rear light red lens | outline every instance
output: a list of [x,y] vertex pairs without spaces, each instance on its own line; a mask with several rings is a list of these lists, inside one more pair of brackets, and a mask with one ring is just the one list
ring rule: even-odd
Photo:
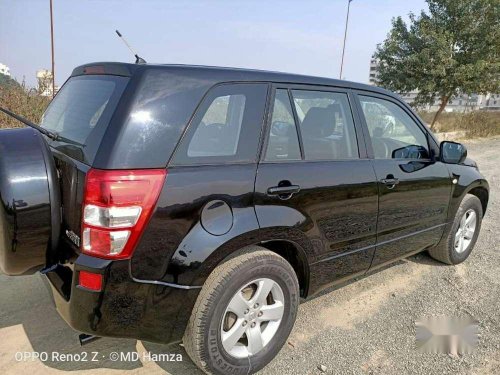
[[105,70],[104,66],[88,66],[84,68],[84,74],[105,74]]
[[87,254],[109,259],[123,259],[130,258],[135,247],[153,211],[165,180],[167,172],[165,169],[144,170],[102,170],[90,169],[87,174],[83,207],[82,230],[82,251]]
[[153,198],[156,200],[157,197],[152,197],[155,192],[155,188],[160,188],[165,178],[166,170],[115,170],[109,171],[92,169],[87,173],[86,190],[86,204],[93,204],[106,207],[115,206],[128,206],[141,205],[148,202]]
[[102,287],[102,275],[85,271],[80,271],[79,274],[79,283],[78,285],[87,289],[95,291],[101,291]]

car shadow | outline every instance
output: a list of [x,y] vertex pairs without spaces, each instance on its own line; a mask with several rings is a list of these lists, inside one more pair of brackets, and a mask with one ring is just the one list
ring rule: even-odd
[[[60,370],[72,371],[79,370],[92,370],[102,368],[126,371],[144,368],[145,373],[153,372],[160,369],[173,374],[203,374],[190,359],[184,349],[179,343],[166,345],[139,341],[133,339],[105,338],[99,339],[81,347],[78,341],[78,333],[71,329],[63,320],[56,311],[48,291],[44,286],[39,275],[16,277],[11,277],[0,275],[2,310],[0,314],[0,340],[2,340],[2,329],[14,326],[21,325],[26,337],[17,337],[23,336],[22,331],[10,345],[19,350],[31,350],[35,352],[58,353],[69,355],[76,355],[87,352],[87,361],[61,361],[51,357],[44,361],[44,365]],[[327,288],[312,297],[314,299],[366,278],[374,274],[411,262],[424,265],[443,266],[448,266],[435,260],[424,252],[369,272],[360,276]],[[122,353],[120,360],[113,360],[114,353]],[[28,348],[21,340],[29,340]],[[158,356],[161,354],[169,354],[166,356]],[[15,361],[14,354],[11,361]]]
[[390,269],[403,265],[409,262],[425,265],[445,267],[450,266],[448,265],[437,261],[430,257],[426,251],[414,255],[400,260],[382,267],[378,268],[374,270],[369,270],[364,274],[337,284],[330,286],[314,295],[308,298],[307,300],[311,300],[320,297],[357,282],[369,277],[373,275],[384,271]]
[[414,263],[433,266],[446,267],[450,267],[450,265],[443,263],[432,258],[426,251],[423,252],[415,255],[408,258],[406,260]]
[[385,270],[392,268],[405,264],[405,260],[400,260],[395,262],[377,269],[366,273],[336,284],[327,287],[316,294],[307,298],[307,301],[312,300],[333,292],[340,289],[344,287],[355,283]]
[[[185,351],[179,344],[164,345],[139,341],[134,339],[104,338],[91,342],[82,347],[78,340],[78,333],[69,327],[56,311],[48,291],[44,286],[39,275],[11,277],[0,274],[0,282],[2,286],[0,297],[2,308],[0,312],[0,340],[4,339],[2,332],[9,332],[5,337],[14,338],[9,343],[9,348],[12,348],[12,358],[5,352],[0,360],[0,367],[8,369],[9,363],[16,364],[16,352],[32,351],[38,353],[48,353],[47,359],[43,361],[44,365],[54,369],[68,371],[83,370],[108,369],[124,371],[144,369],[144,373],[159,372],[165,371],[174,374],[202,374],[190,359]],[[63,354],[76,358],[79,354],[81,359],[60,360]],[[118,360],[114,360],[115,353],[123,353]],[[169,354],[155,361],[159,354]],[[59,358],[53,357],[51,353],[59,353]],[[87,353],[84,361],[80,360],[85,357],[81,353]],[[29,364],[27,369],[31,369],[33,365]]]

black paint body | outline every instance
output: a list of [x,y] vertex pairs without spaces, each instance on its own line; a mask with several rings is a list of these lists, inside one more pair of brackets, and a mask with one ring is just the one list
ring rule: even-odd
[[0,268],[5,272],[12,275],[18,275],[27,273],[55,260],[54,256],[59,240],[60,203],[59,188],[56,184],[57,177],[53,158],[48,147],[41,134],[30,128],[4,130],[0,131],[0,250]]
[[[438,142],[426,129],[432,156],[430,160],[375,160],[357,98],[358,94],[378,96],[395,102],[425,129],[423,124],[407,105],[394,94],[379,88],[344,81],[268,72],[221,68],[96,63],[108,74],[127,77],[128,83],[91,162],[62,142],[50,143],[59,175],[62,213],[60,230],[61,234],[56,256],[46,258],[45,250],[38,246],[35,254],[19,253],[20,264],[56,266],[46,274],[59,312],[73,329],[98,336],[131,337],[160,342],[171,342],[181,338],[200,289],[210,272],[228,256],[243,247],[256,244],[278,252],[291,262],[299,277],[302,297],[312,296],[322,289],[438,244],[450,230],[453,218],[463,196],[470,192],[479,196],[486,210],[488,199],[488,184],[476,168],[467,164],[450,165],[440,162]],[[79,236],[85,175],[90,167],[101,169],[166,168],[168,173],[154,212],[131,259],[118,261],[104,260],[84,255],[65,233],[69,231]],[[270,121],[269,108],[276,88],[298,88],[343,92],[348,95],[356,130],[360,159],[329,161],[265,162],[262,156]],[[263,121],[255,123],[259,139],[254,161],[193,166],[175,164],[175,150],[203,102],[214,88],[229,82],[258,83],[263,105],[258,110]],[[153,105],[139,94],[145,87],[154,91],[157,98],[176,104],[177,112],[168,119],[173,127],[153,131],[150,137],[136,137],[143,129],[132,128],[128,120],[132,107]],[[23,196],[39,217],[30,239],[45,242],[49,239],[51,199],[47,193],[40,201]],[[2,229],[12,231],[12,213],[9,205],[13,197],[6,193],[9,169],[2,159]],[[104,286],[100,293],[78,288],[78,274],[81,269],[104,274]],[[268,194],[268,188],[284,184],[300,185],[300,190],[286,200]],[[40,165],[33,161],[32,168],[23,169],[24,178],[40,175],[40,181],[46,185]],[[379,181],[389,175],[397,177],[401,182],[393,191]],[[73,76],[84,75],[88,65],[74,69]],[[2,130],[0,140],[11,136]]]

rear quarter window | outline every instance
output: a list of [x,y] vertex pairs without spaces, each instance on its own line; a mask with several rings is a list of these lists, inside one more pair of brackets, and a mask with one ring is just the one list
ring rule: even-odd
[[214,83],[206,78],[198,77],[189,71],[175,70],[152,69],[144,72],[137,88],[133,89],[133,98],[125,117],[117,119],[117,124],[113,124],[119,130],[110,133],[109,138],[105,138],[106,144],[115,145],[110,149],[103,149],[103,160],[111,160],[105,164],[115,168],[160,168],[165,167],[185,128],[200,101]]
[[266,102],[267,84],[223,84],[212,89],[203,100],[194,117],[173,158],[172,165],[190,165],[255,162],[256,160]]

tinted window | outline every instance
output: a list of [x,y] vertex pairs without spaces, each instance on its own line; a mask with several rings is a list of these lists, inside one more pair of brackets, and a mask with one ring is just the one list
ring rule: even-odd
[[275,97],[270,130],[265,158],[266,161],[289,160],[294,160],[301,159],[298,137],[290,101],[287,90],[283,89],[277,89]]
[[97,76],[79,76],[70,78],[63,86],[42,117],[41,126],[56,132],[63,137],[82,145],[80,146],[73,144],[69,148],[62,145],[57,146],[62,151],[69,151],[69,155],[82,161],[91,162],[101,138],[109,123],[111,117],[122,94],[128,79],[124,77],[108,76]]
[[351,159],[359,157],[355,130],[347,94],[317,91],[292,90],[292,94],[300,125],[301,132],[306,160],[324,160]]
[[119,142],[119,146],[112,149],[113,154],[109,156],[109,150],[103,150],[103,158],[113,158],[113,168],[158,168],[165,167],[187,124],[201,100],[213,83],[205,77],[197,77],[193,72],[180,69],[174,70],[153,69],[145,72],[141,79],[139,86],[134,93],[134,99],[129,111],[124,119],[118,118],[116,126],[123,130],[116,140],[116,134],[110,133],[110,139],[106,139],[107,143]]
[[262,123],[267,91],[267,85],[261,84],[229,84],[219,86],[210,91],[198,110],[191,123],[187,132],[174,156],[173,163],[179,165],[208,164],[232,162],[248,162],[255,161]]
[[193,136],[189,144],[187,152],[187,157],[204,157],[227,156],[232,156],[236,155],[241,129],[246,99],[245,95],[240,94],[220,96],[214,99],[205,113]]
[[409,159],[424,159],[429,157],[427,138],[424,132],[402,108],[388,100],[364,96],[360,96],[361,106],[365,117],[371,140],[375,158],[380,159],[400,158]]

